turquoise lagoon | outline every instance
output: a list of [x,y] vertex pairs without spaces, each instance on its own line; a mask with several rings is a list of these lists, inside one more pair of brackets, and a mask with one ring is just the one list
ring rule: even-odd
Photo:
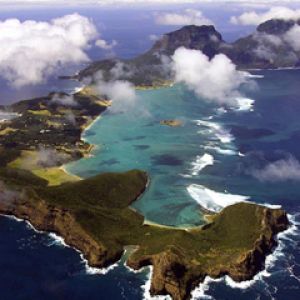
[[[219,119],[225,112],[215,106],[197,98],[182,85],[175,85],[171,87],[142,91],[138,91],[137,100],[130,107],[118,108],[117,112],[110,108],[84,132],[83,137],[86,141],[96,146],[91,157],[82,159],[68,165],[66,170],[79,176],[86,177],[106,172],[120,172],[132,169],[141,169],[147,171],[150,177],[150,183],[146,192],[133,206],[145,216],[147,220],[162,224],[178,226],[191,226],[203,223],[203,215],[198,202],[205,208],[219,207],[215,202],[226,202],[226,195],[225,188],[217,182],[221,179],[216,176],[203,175],[201,171],[214,164],[219,164],[222,156],[238,156],[233,137]],[[176,127],[161,125],[160,120],[174,119],[182,121],[182,126]],[[218,192],[207,189],[201,185],[202,180],[214,182]],[[242,98],[243,106],[235,114],[244,114],[243,108],[246,110],[251,108],[251,101]],[[233,198],[239,200],[243,197],[233,196]]]
[[[193,225],[202,223],[200,205],[217,209],[233,200],[237,201],[245,199],[231,194],[248,196],[250,201],[280,205],[289,213],[293,226],[279,237],[279,245],[273,254],[268,257],[265,271],[259,274],[253,281],[237,284],[226,278],[215,282],[208,280],[195,291],[193,300],[199,299],[294,300],[299,298],[300,280],[300,194],[299,181],[260,181],[252,175],[253,169],[261,169],[267,164],[293,155],[300,162],[300,70],[263,71],[264,78],[256,79],[257,89],[243,93],[254,101],[252,109],[249,104],[243,111],[233,110],[225,111],[196,97],[182,86],[146,91],[138,91],[139,98],[133,106],[125,108],[123,112],[114,113],[110,109],[84,133],[84,138],[97,146],[92,157],[80,160],[66,167],[69,171],[85,177],[108,171],[123,171],[135,168],[145,169],[149,174],[151,182],[147,191],[134,205],[148,220],[171,225]],[[0,275],[1,299],[45,299],[69,299],[134,300],[149,299],[149,283],[146,274],[133,274],[120,262],[117,267],[104,275],[86,273],[86,265],[75,250],[56,243],[48,234],[35,232],[23,222],[0,217]],[[175,128],[159,125],[161,119],[181,119],[184,126]]]

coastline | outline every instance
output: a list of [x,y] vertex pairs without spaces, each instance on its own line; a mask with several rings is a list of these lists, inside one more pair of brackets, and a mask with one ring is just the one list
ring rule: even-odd
[[[51,238],[55,241],[57,245],[60,245],[66,248],[70,248],[74,250],[78,253],[81,260],[85,265],[85,270],[87,274],[95,274],[104,275],[119,265],[120,261],[122,258],[120,260],[114,264],[106,268],[98,268],[90,266],[88,261],[85,257],[83,252],[74,246],[68,244],[65,240],[65,238],[59,235],[55,232],[42,230],[38,230],[29,220],[16,217],[15,215],[7,215],[0,213],[0,216],[11,219],[17,222],[24,222],[30,229],[39,234],[44,234]],[[122,257],[125,255],[125,251],[123,255]]]
[[67,164],[65,164],[59,167],[59,169],[65,173],[67,175],[74,178],[76,180],[83,180],[83,178],[77,175],[72,173],[67,170]]
[[166,225],[161,224],[145,219],[143,225],[156,227],[159,228],[165,229],[178,230],[187,231],[199,228],[201,228],[201,226],[195,226],[191,227],[185,226],[187,227],[183,226],[175,227],[176,226]]
[[[86,263],[89,266],[88,258],[87,260],[84,255],[84,251],[81,252],[81,251],[71,245],[68,247],[71,247],[78,250],[82,255],[82,258]],[[94,120],[93,120],[89,126],[82,131],[81,136],[83,135],[85,131],[92,127],[92,126],[101,115],[100,115]],[[162,225],[163,226],[157,226],[161,228],[168,229],[177,229],[179,228],[170,227],[172,228],[166,227]],[[91,267],[90,266],[91,270],[98,270],[97,268]],[[111,264],[113,265],[105,269],[106,270],[110,268],[116,264],[117,263],[113,264]],[[152,224],[147,224],[147,219],[146,221],[146,225],[152,226]],[[154,228],[155,227],[160,224],[154,224]],[[123,257],[124,254],[123,253],[121,257]],[[63,241],[66,241],[63,239],[62,237]],[[44,231],[47,232],[48,234],[48,231]],[[84,139],[83,136],[82,139]],[[92,267],[92,262],[91,265]],[[66,242],[65,243],[66,245]]]
[[[15,215],[0,214],[2,216],[13,220],[17,222],[23,222],[32,230],[37,233],[46,235],[52,239],[58,245],[73,249],[79,254],[80,260],[84,263],[84,267],[86,274],[95,275],[105,275],[116,268],[121,262],[129,272],[136,274],[144,272],[147,272],[145,284],[141,287],[144,292],[144,299],[150,300],[153,299],[161,299],[155,297],[163,297],[161,296],[156,296],[151,294],[151,287],[153,276],[154,276],[153,265],[145,266],[137,270],[128,265],[125,259],[139,248],[135,246],[128,246],[124,247],[122,255],[117,262],[105,268],[98,268],[90,266],[88,259],[86,259],[83,252],[74,246],[67,243],[64,238],[55,232],[40,230],[37,229],[29,220],[16,217]],[[291,219],[291,225],[284,231],[277,233],[276,241],[277,243],[276,247],[265,257],[265,265],[263,269],[254,275],[252,279],[248,280],[236,281],[227,275],[215,278],[208,275],[205,276],[203,280],[191,290],[191,300],[196,300],[200,296],[205,296],[206,287],[212,282],[220,282],[222,281],[233,288],[243,289],[244,290],[249,288],[264,277],[269,277],[270,275],[268,268],[272,266],[277,259],[284,246],[284,239],[297,234],[297,227],[298,223],[294,222],[292,216],[288,215],[290,221]],[[172,296],[168,295],[164,299],[172,300]]]
[[[96,122],[102,118],[102,115],[104,112],[100,114],[96,117],[96,118],[84,126],[82,126],[82,130],[80,138],[81,141],[88,144],[89,145],[89,149],[88,149],[86,154],[84,154],[84,157],[88,157],[92,156],[92,152],[98,147],[96,145],[92,144],[89,143],[87,138],[84,137],[85,132],[86,132],[91,129]],[[68,175],[79,179],[80,180],[84,179],[68,170],[67,169],[67,165],[70,163],[67,163],[60,166],[60,169],[66,173]],[[84,87],[83,86],[80,90],[80,91],[84,89]],[[82,159],[81,157],[79,160]]]
[[[58,207],[54,207],[42,201],[38,206],[35,202],[23,203],[15,209],[8,208],[6,215],[13,215],[18,219],[22,219],[28,222],[35,230],[47,233],[55,234],[56,238],[82,254],[81,259],[85,262],[87,271],[93,274],[104,274],[114,268],[124,256],[126,248],[125,245],[112,256],[106,257],[105,260],[98,260],[99,253],[103,253],[102,242],[92,237],[88,231],[81,227],[72,215]],[[240,204],[239,206],[245,207],[245,211],[250,208],[264,213],[263,222],[264,226],[260,230],[268,232],[272,228],[272,234],[266,240],[260,236],[255,242],[255,245],[244,254],[242,260],[238,262],[239,270],[226,264],[224,267],[233,281],[240,282],[251,280],[264,268],[264,262],[267,256],[272,253],[276,243],[275,238],[278,232],[286,231],[285,222],[282,218],[286,215],[282,210],[272,211],[270,209],[257,206],[254,204]],[[162,295],[161,285],[166,286],[168,294],[172,295],[174,299],[182,300],[208,276],[215,278],[219,278],[223,275],[218,266],[204,274],[203,271],[190,272],[187,276],[194,283],[190,286],[186,286],[186,283],[182,282],[183,286],[175,289],[168,287],[168,278],[161,277],[160,272],[165,269],[173,273],[171,265],[176,262],[185,267],[185,262],[175,255],[166,250],[156,255],[149,255],[134,258],[135,254],[128,258],[126,265],[131,269],[138,270],[149,265],[153,266],[153,273],[151,277],[151,284],[150,295]],[[185,233],[187,234],[196,235],[200,234],[203,228]],[[221,218],[225,211],[236,211],[231,208],[226,208],[216,217]],[[181,279],[175,276],[174,280],[174,284],[181,286]],[[248,270],[248,262],[251,262],[251,269]],[[1,209],[2,213],[5,211],[5,207]],[[155,230],[155,226],[148,225]],[[160,260],[165,257],[165,262]],[[179,296],[182,292],[184,296]],[[100,265],[104,267],[96,267]]]

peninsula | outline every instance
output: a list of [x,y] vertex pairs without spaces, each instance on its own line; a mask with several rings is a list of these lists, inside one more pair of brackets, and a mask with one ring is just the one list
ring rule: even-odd
[[67,244],[81,251],[92,267],[104,268],[119,261],[127,246],[135,246],[136,250],[129,256],[126,263],[130,268],[138,270],[146,266],[153,265],[153,272],[150,291],[152,295],[171,295],[174,300],[185,300],[190,298],[191,291],[208,276],[215,278],[227,275],[237,281],[249,280],[264,267],[265,259],[276,245],[276,234],[287,229],[289,224],[286,214],[282,209],[273,209],[250,203],[240,203],[227,207],[217,214],[211,216],[205,226],[187,229],[181,228],[167,228],[145,223],[144,217],[129,206],[138,199],[146,189],[149,179],[147,174],[140,170],[133,170],[123,173],[106,173],[85,179],[75,178],[57,173],[60,166],[69,161],[79,159],[89,153],[92,146],[81,140],[82,131],[110,105],[108,99],[94,94],[89,90],[83,90],[73,95],[61,94],[51,94],[45,97],[20,102],[0,109],[16,114],[15,118],[0,123],[0,214],[12,215],[30,222],[36,229],[56,233],[64,238]]

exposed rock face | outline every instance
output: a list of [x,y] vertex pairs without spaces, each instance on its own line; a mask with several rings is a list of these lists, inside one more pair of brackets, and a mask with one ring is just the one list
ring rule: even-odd
[[[276,234],[287,229],[289,223],[286,214],[283,210],[271,210],[266,207],[263,211],[263,217],[261,220],[261,234],[256,240],[251,250],[240,253],[233,262],[229,261],[224,263],[208,266],[195,266],[189,261],[180,253],[180,249],[174,248],[163,253],[141,257],[137,261],[134,257],[130,257],[127,263],[130,267],[137,270],[145,266],[153,265],[153,272],[151,282],[151,289],[150,291],[152,295],[171,295],[174,300],[184,300],[190,298],[190,292],[201,282],[208,276],[214,278],[218,278],[228,274],[234,280],[238,282],[252,279],[257,273],[263,269],[266,257],[273,249],[277,244],[275,238]],[[225,209],[220,215],[224,214],[224,211],[230,210],[230,207]],[[213,249],[211,255],[214,256]]]
[[85,258],[88,260],[90,265],[101,268],[102,267],[106,267],[112,263],[114,263],[119,260],[123,253],[123,251],[115,254],[115,257],[109,257],[107,254],[107,250],[102,243],[94,239],[85,231],[68,211],[51,205],[46,204],[46,202],[41,200],[40,201],[22,200],[20,203],[18,199],[18,203],[11,203],[7,206],[4,202],[0,202],[0,213],[8,215],[12,215],[24,220],[28,220],[37,230],[51,232],[55,233],[64,238],[66,244],[77,249],[83,253]]
[[284,20],[275,19],[266,22],[258,26],[256,31],[250,35],[239,39],[233,43],[228,43],[224,41],[220,33],[212,26],[200,26],[190,25],[164,35],[154,45],[149,51],[133,59],[125,60],[106,60],[93,63],[85,69],[81,71],[77,77],[80,80],[95,73],[100,70],[104,73],[106,79],[111,77],[110,71],[118,64],[122,63],[124,68],[127,69],[126,75],[120,73],[120,79],[125,79],[130,81],[137,85],[151,86],[170,80],[173,76],[166,66],[170,58],[179,47],[200,50],[206,55],[211,58],[218,54],[225,54],[241,69],[251,69],[258,68],[263,69],[270,68],[297,67],[300,63],[300,54],[298,50],[293,48],[291,44],[286,41],[284,35],[296,25],[300,25],[300,21]]

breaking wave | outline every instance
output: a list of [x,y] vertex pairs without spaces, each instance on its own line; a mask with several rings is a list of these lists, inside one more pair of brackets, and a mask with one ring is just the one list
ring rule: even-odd
[[249,78],[253,78],[260,79],[266,77],[264,75],[252,74],[248,73],[247,76]]
[[[298,244],[295,238],[299,237],[299,227],[300,223],[296,221],[296,216],[288,215],[291,225],[287,230],[278,234],[277,237],[278,245],[272,253],[266,257],[265,265],[265,269],[255,275],[253,279],[248,281],[236,282],[227,275],[223,277],[218,279],[214,279],[209,276],[205,278],[204,282],[199,285],[192,293],[192,300],[205,299],[215,299],[211,295],[207,295],[211,283],[223,283],[230,287],[234,289],[238,289],[245,290],[250,288],[258,282],[264,284],[266,289],[270,289],[270,283],[265,280],[272,276],[273,272],[277,262],[283,262],[288,266],[290,257],[285,254],[287,247],[297,248]],[[300,278],[296,276],[293,272],[293,266],[289,266],[286,271],[290,273],[290,277],[294,278],[300,282]],[[275,294],[277,290],[276,287],[274,287]],[[276,299],[273,296],[272,299]],[[269,293],[271,295],[270,290]]]
[[232,149],[225,149],[218,146],[214,146],[206,145],[208,146],[203,146],[204,149],[214,151],[217,153],[224,155],[238,155],[237,151],[236,151]]
[[[221,125],[217,123],[209,121],[201,120],[195,120],[195,123],[199,126],[205,127],[208,128],[206,133],[211,135],[214,139],[219,140],[221,143],[226,144],[231,143],[234,139],[233,135]],[[202,133],[201,131],[198,133]]]
[[255,102],[254,100],[249,98],[245,98],[239,97],[240,98],[236,98],[236,106],[234,108],[238,111],[253,111],[254,102]]
[[196,160],[190,164],[192,164],[191,174],[194,176],[198,175],[201,170],[203,170],[206,166],[213,165],[214,163],[214,157],[211,155],[207,153],[206,153],[202,156],[197,156]]
[[165,296],[151,296],[150,291],[151,284],[151,280],[153,272],[153,267],[151,266],[149,266],[149,272],[147,275],[147,279],[145,283],[142,287],[143,293],[143,300],[172,300],[172,299],[169,295]]
[[235,195],[227,193],[222,193],[211,190],[201,185],[192,184],[186,188],[191,197],[199,203],[201,207],[207,210],[215,212],[219,212],[221,210],[225,207],[237,203],[241,202],[245,202],[249,200],[249,196]]

